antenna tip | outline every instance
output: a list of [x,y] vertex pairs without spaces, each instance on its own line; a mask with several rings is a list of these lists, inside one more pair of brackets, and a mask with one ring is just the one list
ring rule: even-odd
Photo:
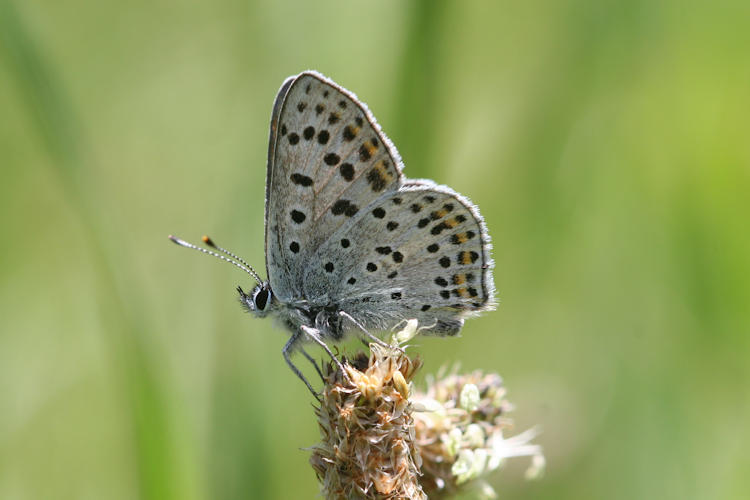
[[169,235],[168,238],[173,242],[181,246],[188,246],[190,245],[186,242],[172,235]]
[[207,245],[215,248],[216,246],[212,240],[206,235],[205,235],[200,239]]

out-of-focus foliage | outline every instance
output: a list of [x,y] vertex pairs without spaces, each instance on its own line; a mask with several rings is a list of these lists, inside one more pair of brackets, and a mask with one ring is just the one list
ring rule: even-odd
[[529,483],[513,463],[491,481],[504,499],[747,498],[750,494],[750,399],[750,233],[748,226],[750,179],[750,3],[723,1],[412,2],[70,1],[0,0],[0,345],[0,499],[160,499],[314,498],[318,488],[304,448],[318,440],[310,395],[283,363],[280,352],[286,336],[268,321],[252,320],[236,304],[234,286],[251,284],[238,270],[175,247],[165,238],[170,232],[196,240],[205,232],[263,269],[263,191],[269,115],[275,92],[285,77],[313,67],[328,75],[366,100],[402,153],[409,177],[431,177],[471,197],[480,207],[494,239],[499,310],[468,322],[460,339],[419,339],[426,374],[448,363],[503,373],[519,431],[539,422],[548,466],[543,480]]

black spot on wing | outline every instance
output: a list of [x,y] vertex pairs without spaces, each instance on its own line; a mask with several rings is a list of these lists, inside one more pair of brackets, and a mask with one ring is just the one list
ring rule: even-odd
[[350,182],[354,179],[355,171],[353,165],[349,163],[343,163],[339,168],[339,172],[344,179]]
[[294,173],[290,176],[290,180],[295,184],[305,187],[309,187],[313,184],[313,180],[309,177],[299,173]]
[[339,199],[334,204],[331,209],[331,213],[334,215],[345,215],[350,218],[358,212],[358,207],[349,200]]
[[432,235],[438,235],[443,231],[450,228],[446,221],[443,221],[438,224],[435,225],[430,231]]
[[329,153],[324,156],[324,161],[327,165],[332,166],[334,166],[338,164],[340,160],[340,156],[335,153]]
[[355,138],[358,132],[358,128],[351,126],[353,125],[347,125],[344,129],[342,135],[342,136],[345,141],[349,142]]
[[291,218],[295,223],[300,224],[306,219],[306,215],[302,212],[297,210],[292,210],[290,213]]

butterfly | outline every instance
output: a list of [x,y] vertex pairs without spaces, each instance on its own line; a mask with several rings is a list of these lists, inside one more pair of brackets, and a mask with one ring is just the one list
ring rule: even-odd
[[169,236],[175,243],[217,256],[247,271],[258,283],[249,294],[238,286],[239,300],[246,310],[258,317],[273,316],[292,334],[281,352],[288,365],[315,395],[315,391],[291,360],[291,354],[298,349],[318,368],[302,347],[303,341],[315,341],[333,357],[325,341],[339,341],[349,333],[391,330],[408,319],[416,319],[427,335],[456,335],[466,318],[495,308],[490,238],[478,208],[466,198],[451,189],[428,180],[406,179],[400,156],[365,105],[355,95],[314,70],[288,78],[281,87],[273,105],[270,128],[265,199],[265,247],[267,278],[264,282],[248,263],[204,237],[204,242],[226,256]]

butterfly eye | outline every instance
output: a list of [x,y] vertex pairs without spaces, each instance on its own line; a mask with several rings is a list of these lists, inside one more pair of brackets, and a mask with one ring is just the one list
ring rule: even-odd
[[270,291],[266,288],[262,288],[254,295],[254,300],[257,310],[264,310],[268,302]]

